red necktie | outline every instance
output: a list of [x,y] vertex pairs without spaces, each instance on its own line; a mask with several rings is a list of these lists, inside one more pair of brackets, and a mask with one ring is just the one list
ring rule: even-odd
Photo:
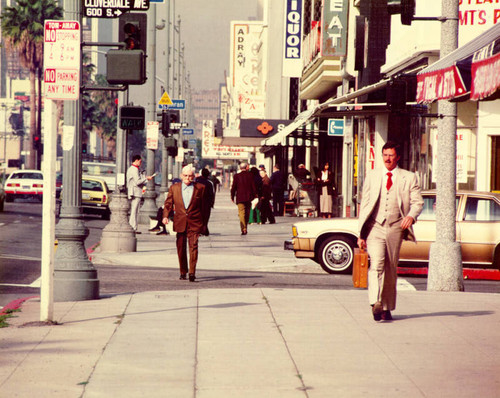
[[391,188],[393,184],[392,178],[392,174],[393,173],[389,172],[387,174],[388,177],[386,186],[387,190],[391,190],[389,189]]

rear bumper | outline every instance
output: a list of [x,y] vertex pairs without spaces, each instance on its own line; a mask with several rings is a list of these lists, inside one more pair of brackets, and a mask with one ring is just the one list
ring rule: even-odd
[[293,239],[288,239],[284,241],[284,250],[294,250],[293,241]]

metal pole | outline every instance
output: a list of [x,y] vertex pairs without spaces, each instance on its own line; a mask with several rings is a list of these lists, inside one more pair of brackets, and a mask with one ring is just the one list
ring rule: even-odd
[[[456,242],[456,145],[457,111],[456,103],[442,99],[438,104],[438,112],[443,116],[438,125],[437,165],[433,165],[437,178],[436,229],[436,241],[431,245],[429,257],[429,265],[427,289],[437,291],[464,291],[461,249],[460,244]],[[458,20],[459,0],[443,0],[442,7],[442,16],[446,18],[441,31],[441,58],[447,55],[458,47]]]
[[[156,4],[151,4],[147,21],[148,39],[147,64],[147,71],[148,77],[145,88],[149,96],[149,100],[146,107],[146,121],[156,121],[156,108],[158,99],[156,97]],[[155,183],[153,179],[147,181],[146,190],[144,197],[144,203],[139,214],[139,223],[149,225],[151,216],[156,220],[157,208],[155,200],[157,195],[155,191]],[[147,149],[147,156],[146,175],[150,176],[154,174],[155,170],[155,150]]]
[[[165,193],[168,192],[168,174],[170,169],[169,166],[169,159],[167,149],[164,143],[162,146],[161,181],[160,194],[157,200],[159,206],[163,205],[165,197]],[[166,38],[165,42],[166,44],[166,59],[165,76],[164,74],[165,82],[165,91],[170,94],[169,89],[169,79],[170,75],[169,71],[170,51],[170,5],[166,4],[162,9],[165,13],[166,29],[165,28]],[[163,137],[163,142],[165,142],[165,137]],[[169,117],[168,113],[166,116]],[[168,112],[164,110],[163,112]]]
[[[81,164],[82,130],[81,95],[77,101],[64,101],[64,110],[63,151],[63,185],[64,189],[59,222],[56,227],[56,237],[58,241],[58,248],[55,255],[54,276],[54,301],[79,301],[99,298],[99,281],[97,277],[97,272],[88,258],[85,248],[84,242],[89,233],[83,221],[81,202]],[[81,27],[81,5],[79,0],[65,0],[64,5],[64,19],[79,21]]]

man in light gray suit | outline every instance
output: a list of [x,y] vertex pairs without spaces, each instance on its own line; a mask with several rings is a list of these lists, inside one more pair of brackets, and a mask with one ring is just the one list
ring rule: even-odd
[[147,180],[151,180],[152,176],[145,176],[144,172],[139,171],[142,163],[141,155],[134,155],[132,159],[132,164],[127,171],[127,181],[128,197],[131,201],[131,205],[129,223],[136,233],[141,233],[137,231],[138,221],[138,213],[141,200],[143,194],[142,189]]
[[397,271],[400,249],[403,239],[415,241],[412,225],[416,222],[418,216],[422,210],[423,202],[421,191],[416,174],[400,168],[397,164],[400,158],[399,147],[396,143],[388,141],[383,147],[382,152],[384,168],[374,170],[366,176],[363,188],[359,220],[359,232],[358,247],[367,249],[370,259],[370,266],[368,274],[368,285],[369,301],[372,306],[372,311],[375,321],[392,320],[391,312],[396,306],[396,293]]

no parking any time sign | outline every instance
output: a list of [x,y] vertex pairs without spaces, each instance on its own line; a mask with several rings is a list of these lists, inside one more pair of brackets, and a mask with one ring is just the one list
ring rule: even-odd
[[80,25],[78,21],[53,20],[46,20],[44,28],[44,73],[45,95],[46,99],[59,100],[78,100],[80,91]]

